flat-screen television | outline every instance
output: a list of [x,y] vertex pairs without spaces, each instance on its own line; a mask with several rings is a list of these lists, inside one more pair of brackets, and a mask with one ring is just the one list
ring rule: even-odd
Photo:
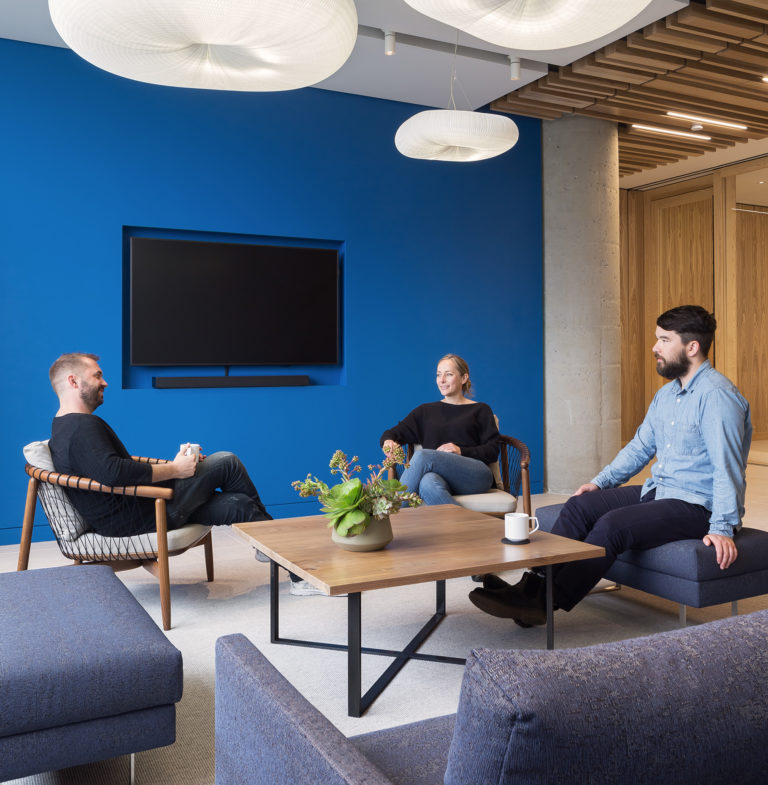
[[337,249],[144,237],[130,237],[129,319],[131,364],[148,366],[311,365],[337,364],[339,358],[340,267]]

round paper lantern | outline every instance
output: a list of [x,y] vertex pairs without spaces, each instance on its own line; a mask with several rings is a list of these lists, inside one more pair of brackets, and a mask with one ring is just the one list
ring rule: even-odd
[[536,51],[561,49],[593,41],[621,27],[650,5],[653,0],[404,0],[408,5],[427,16],[456,28],[483,40],[511,49]]
[[519,132],[515,123],[507,116],[458,110],[426,110],[411,117],[400,126],[395,136],[395,144],[400,153],[408,157],[433,160],[465,162],[482,160],[502,154],[512,148],[518,140]]
[[60,36],[78,55],[99,68],[130,79],[168,86],[244,91],[276,91],[305,87],[329,77],[344,64],[353,49],[357,34],[357,15],[353,0],[48,0],[51,17]]

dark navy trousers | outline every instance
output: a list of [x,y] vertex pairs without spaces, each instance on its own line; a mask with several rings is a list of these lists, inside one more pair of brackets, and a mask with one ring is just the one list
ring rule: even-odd
[[655,499],[655,489],[650,491],[641,499],[641,486],[624,486],[619,488],[594,491],[571,497],[565,504],[553,526],[552,533],[603,547],[607,553],[604,557],[568,563],[553,568],[555,604],[561,609],[570,610],[603,578],[619,554],[630,549],[643,550],[681,539],[702,538],[708,533],[710,512],[703,506],[675,499]]

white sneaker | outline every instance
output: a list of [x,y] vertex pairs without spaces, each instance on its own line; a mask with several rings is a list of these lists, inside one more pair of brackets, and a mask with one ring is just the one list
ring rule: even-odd
[[290,594],[297,596],[305,596],[318,595],[327,596],[323,591],[305,580],[290,581]]
[[256,560],[260,562],[268,563],[272,560],[268,556],[259,550],[254,547],[255,555]]

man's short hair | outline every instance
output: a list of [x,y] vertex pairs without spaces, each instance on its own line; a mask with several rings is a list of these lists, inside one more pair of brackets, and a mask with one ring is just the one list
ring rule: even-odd
[[694,340],[698,341],[702,355],[707,358],[717,325],[714,315],[701,306],[693,305],[684,305],[667,310],[659,316],[656,323],[662,329],[677,332],[680,336],[684,345]]
[[57,384],[60,384],[60,380],[71,373],[81,374],[85,359],[90,359],[98,362],[99,356],[92,353],[75,352],[62,354],[52,365],[49,370],[49,378],[54,391],[58,391]]

